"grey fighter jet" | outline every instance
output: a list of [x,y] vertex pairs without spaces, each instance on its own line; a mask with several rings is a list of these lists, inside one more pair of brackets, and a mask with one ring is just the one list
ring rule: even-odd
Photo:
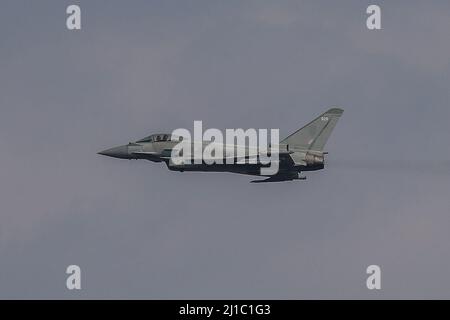
[[[171,171],[201,171],[226,172],[269,177],[263,180],[257,180],[251,182],[275,182],[280,181],[303,180],[307,178],[299,175],[303,171],[316,171],[324,168],[324,157],[327,153],[323,151],[325,145],[340,116],[343,114],[343,109],[333,108],[327,111],[303,127],[279,142],[278,149],[278,172],[273,175],[267,175],[261,174],[261,168],[269,166],[258,161],[254,162],[247,161],[249,156],[244,159],[238,159],[232,164],[225,161],[226,153],[224,153],[224,162],[209,164],[203,161],[199,164],[192,160],[187,163],[175,163],[171,157],[174,147],[178,145],[180,141],[179,137],[174,137],[170,134],[153,134],[140,140],[99,152],[98,154],[121,159],[144,159],[156,162],[164,162]],[[212,142],[210,141],[201,141],[203,148]],[[248,156],[249,146],[240,146],[245,149]],[[224,151],[227,148],[224,143]]]

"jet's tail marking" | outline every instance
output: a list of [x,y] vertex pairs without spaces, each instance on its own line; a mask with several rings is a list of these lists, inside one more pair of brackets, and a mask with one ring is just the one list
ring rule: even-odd
[[339,118],[342,114],[344,110],[337,108],[332,108],[327,111],[280,142],[296,148],[303,149],[305,150],[322,151],[327,141]]

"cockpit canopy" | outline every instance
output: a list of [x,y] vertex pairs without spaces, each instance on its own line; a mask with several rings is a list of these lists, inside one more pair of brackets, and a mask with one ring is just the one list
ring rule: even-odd
[[135,142],[138,143],[142,143],[155,142],[159,142],[170,141],[172,137],[170,134],[153,134],[151,135],[146,137]]

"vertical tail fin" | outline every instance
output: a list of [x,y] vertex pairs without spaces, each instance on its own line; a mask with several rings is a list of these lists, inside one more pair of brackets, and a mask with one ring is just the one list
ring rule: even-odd
[[285,144],[298,148],[307,150],[322,151],[327,141],[339,118],[342,114],[344,110],[337,108],[332,108],[327,111],[312,121],[283,140],[280,143]]

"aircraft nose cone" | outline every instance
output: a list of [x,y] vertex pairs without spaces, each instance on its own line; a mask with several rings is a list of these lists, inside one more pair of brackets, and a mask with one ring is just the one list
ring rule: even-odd
[[123,146],[114,147],[100,152],[98,152],[98,154],[107,156],[112,157],[124,159],[129,159],[128,147],[127,145],[123,145]]

